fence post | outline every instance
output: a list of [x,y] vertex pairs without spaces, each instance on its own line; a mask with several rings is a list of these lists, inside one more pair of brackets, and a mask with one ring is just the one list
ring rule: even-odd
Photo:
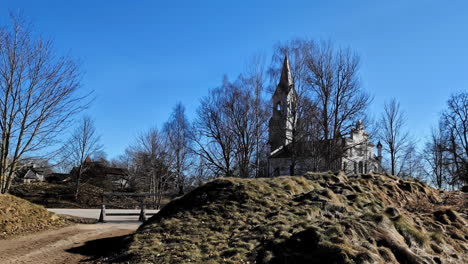
[[98,222],[103,223],[105,222],[106,213],[105,210],[105,205],[103,204],[102,203],[100,215]]
[[145,205],[144,201],[144,196],[141,202],[141,209],[139,219],[139,221],[144,222],[146,221]]
[[103,193],[102,198],[102,202],[100,216],[98,222],[103,223],[105,222],[106,213],[105,210],[105,197]]

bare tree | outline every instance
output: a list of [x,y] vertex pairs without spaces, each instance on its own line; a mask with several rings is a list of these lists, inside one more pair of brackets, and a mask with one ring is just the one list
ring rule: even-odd
[[[248,65],[245,75],[240,77],[243,88],[252,94],[251,101],[252,114],[251,120],[253,123],[253,130],[252,134],[254,143],[254,158],[253,165],[255,172],[254,177],[267,176],[267,172],[265,172],[267,161],[266,151],[268,139],[268,120],[269,114],[267,101],[262,98],[266,87],[266,76],[264,58],[263,56],[254,56],[248,64]],[[264,168],[262,169],[262,163]]]
[[226,77],[221,87],[211,90],[209,95],[203,98],[197,112],[197,117],[194,122],[194,147],[193,149],[196,154],[205,159],[211,171],[218,176],[234,176],[235,150],[234,135],[229,127],[229,123],[225,108],[225,95],[229,90],[229,83]]
[[451,96],[447,103],[448,107],[443,113],[441,121],[444,127],[444,136],[447,140],[445,148],[449,155],[449,164],[447,164],[447,168],[451,176],[450,185],[454,186],[468,183],[468,92],[460,92],[462,93],[455,94]]
[[165,195],[173,181],[173,174],[170,169],[172,163],[171,156],[168,152],[168,144],[165,144],[166,140],[162,134],[155,127],[141,134],[138,138],[135,145],[130,147],[128,151],[132,158],[132,161],[135,167],[135,171],[137,180],[140,181],[140,187],[148,192],[156,194],[153,198],[154,207],[158,209],[160,208],[162,197]]
[[234,83],[225,78],[222,86],[211,91],[209,96],[204,98],[198,113],[198,117],[195,121],[195,127],[197,132],[195,152],[204,159],[215,175],[247,177],[259,176],[260,162],[266,141],[266,123],[268,115],[265,102],[262,97],[262,92],[264,84],[262,73],[257,71],[248,73],[237,78]]
[[94,121],[88,116],[84,116],[77,127],[76,127],[68,141],[64,145],[61,150],[63,159],[62,163],[66,166],[75,168],[74,172],[75,186],[75,199],[78,199],[83,175],[89,168],[90,163],[85,161],[95,154],[101,153],[102,149],[102,145],[100,143],[100,137],[96,132]]
[[443,129],[440,123],[438,129],[432,129],[431,137],[429,141],[425,145],[423,157],[425,162],[428,166],[428,174],[430,182],[440,189],[444,188],[444,187],[448,182],[448,178],[446,166],[448,162],[446,150],[445,146],[447,142],[443,135]]
[[320,141],[325,143],[322,150],[325,155],[325,164],[328,164],[328,169],[336,170],[341,168],[337,162],[342,156],[344,151],[341,140],[343,136],[349,134],[357,120],[361,120],[366,118],[365,111],[371,101],[371,97],[361,88],[358,76],[359,66],[359,56],[349,49],[336,48],[329,42],[323,42],[315,45],[311,44],[309,50],[307,48],[306,61],[309,72],[308,82],[312,93],[312,100],[316,103],[318,110],[319,137]]
[[0,194],[8,191],[18,168],[18,163],[25,154],[31,155],[54,143],[57,134],[62,130],[73,115],[83,109],[82,101],[83,97],[77,95],[80,84],[79,72],[76,64],[70,57],[57,57],[54,53],[51,41],[34,37],[28,24],[18,16],[11,15],[11,26],[7,28],[0,28],[0,125],[1,132],[0,153]]
[[408,145],[409,134],[406,130],[405,125],[406,123],[404,113],[401,111],[399,103],[394,99],[389,100],[391,101],[385,103],[384,108],[380,121],[380,139],[383,143],[383,148],[385,152],[389,154],[390,167],[390,171],[393,176],[398,174],[397,168],[399,163],[402,159]]
[[184,194],[184,187],[187,183],[187,176],[186,174],[188,169],[191,164],[191,151],[193,135],[192,137],[190,124],[185,114],[185,107],[179,102],[174,108],[169,120],[164,125],[164,132],[169,144],[169,152],[173,157],[173,163],[171,167],[175,173],[176,183],[179,195]]

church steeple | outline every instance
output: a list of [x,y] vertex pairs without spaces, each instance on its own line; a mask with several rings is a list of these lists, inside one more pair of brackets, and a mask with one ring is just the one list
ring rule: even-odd
[[289,60],[287,55],[286,54],[283,63],[280,80],[278,86],[284,89],[289,90],[290,86],[291,88],[293,84],[293,81],[291,73]]
[[269,143],[272,151],[290,143],[292,139],[292,129],[295,124],[296,119],[294,118],[296,105],[296,94],[292,77],[289,60],[286,54],[283,63],[280,78],[275,92],[272,97],[272,116],[269,122]]

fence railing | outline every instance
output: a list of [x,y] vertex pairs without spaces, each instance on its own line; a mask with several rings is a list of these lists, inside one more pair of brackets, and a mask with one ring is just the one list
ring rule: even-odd
[[[147,215],[153,215],[157,213],[146,213],[146,205],[151,203],[146,203],[145,200],[146,197],[151,197],[156,196],[159,194],[151,193],[134,193],[114,192],[107,192],[102,194],[102,202],[100,216],[98,222],[106,222],[106,216],[139,216],[139,221],[144,222],[147,220]],[[134,197],[139,198],[140,202],[138,204],[140,208],[140,213],[130,213],[120,212],[106,213],[106,197],[111,197],[119,196]]]

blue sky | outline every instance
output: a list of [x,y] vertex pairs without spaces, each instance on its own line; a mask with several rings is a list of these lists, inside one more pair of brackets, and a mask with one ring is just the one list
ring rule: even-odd
[[274,44],[297,37],[333,41],[338,45],[351,47],[361,55],[361,79],[363,87],[375,97],[369,110],[376,115],[380,114],[385,100],[396,97],[407,114],[408,126],[415,137],[425,137],[436,122],[450,94],[468,88],[468,1],[369,1],[192,1],[87,1],[46,1],[0,0],[0,24],[6,24],[9,11],[21,11],[33,24],[37,32],[53,39],[57,50],[77,58],[81,63],[83,73],[83,89],[95,91],[96,100],[87,113],[93,116],[109,159],[121,154],[139,132],[153,126],[161,127],[178,101],[186,105],[188,117],[192,118],[201,97],[207,94],[208,90],[220,84],[224,73],[233,79],[244,70],[249,59],[254,55],[263,54],[269,62]]

